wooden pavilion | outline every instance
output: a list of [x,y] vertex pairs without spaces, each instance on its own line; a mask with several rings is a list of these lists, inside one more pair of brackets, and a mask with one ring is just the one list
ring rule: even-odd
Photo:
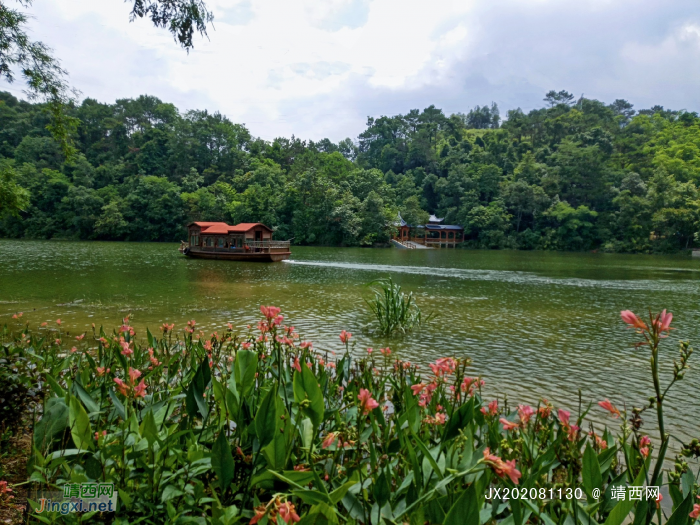
[[429,222],[424,225],[408,225],[399,213],[397,224],[396,222],[398,232],[394,240],[409,247],[413,243],[433,248],[453,248],[459,243],[464,242],[464,228],[458,225],[448,225],[442,224],[445,218],[437,218],[434,214],[430,216]]

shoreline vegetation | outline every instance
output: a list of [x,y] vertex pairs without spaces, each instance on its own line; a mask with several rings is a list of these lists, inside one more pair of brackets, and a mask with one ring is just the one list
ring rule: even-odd
[[[423,368],[392,356],[391,348],[359,349],[348,331],[341,331],[337,348],[320,351],[302,337],[275,306],[261,306],[261,319],[238,335],[231,324],[223,333],[204,334],[192,319],[180,334],[172,324],[162,324],[159,334],[137,334],[127,318],[110,336],[101,329],[71,336],[61,328],[61,320],[29,329],[18,312],[2,333],[0,395],[6,400],[1,409],[2,447],[21,434],[21,414],[31,415],[32,443],[26,482],[9,484],[0,477],[0,506],[11,506],[14,498],[28,494],[33,523],[190,523],[220,525],[245,524],[492,524],[694,524],[700,515],[697,480],[698,440],[678,446],[665,431],[667,393],[686,373],[693,349],[683,341],[671,375],[661,377],[660,348],[672,327],[673,316],[665,310],[644,320],[628,310],[620,313],[639,352],[647,353],[653,388],[646,406],[621,409],[607,399],[585,404],[580,399],[576,413],[557,408],[543,398],[535,407],[482,397],[483,379],[470,375],[470,359],[445,356]],[[41,507],[36,490],[62,491],[65,484],[112,483],[120,501],[116,513],[33,512]],[[595,428],[585,417],[593,410],[607,415],[610,428]],[[672,469],[663,468],[677,451]],[[662,493],[671,499],[661,503]]]
[[148,95],[107,104],[89,98],[64,108],[77,127],[70,138],[76,151],[68,157],[50,134],[51,108],[47,104],[23,102],[7,92],[0,93],[0,237],[11,238],[152,241],[181,241],[185,224],[196,221],[261,222],[275,228],[275,238],[299,245],[368,246],[389,242],[399,211],[408,224],[424,224],[429,212],[465,228],[465,248],[672,253],[700,246],[697,233],[700,229],[700,119],[696,113],[655,107],[638,111],[622,98],[608,104],[583,97],[577,100],[566,91],[550,91],[545,97],[543,107],[528,113],[511,109],[503,120],[496,104],[449,115],[434,106],[400,115],[368,118],[366,128],[355,139],[308,141],[292,137],[268,141],[254,137],[244,125],[233,123],[220,113],[195,110],[181,113],[175,106]]

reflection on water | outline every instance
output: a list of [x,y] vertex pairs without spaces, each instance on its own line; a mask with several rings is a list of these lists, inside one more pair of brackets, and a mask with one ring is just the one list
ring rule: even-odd
[[[443,355],[471,356],[476,374],[482,374],[487,382],[487,396],[508,394],[510,400],[536,402],[540,395],[576,411],[579,387],[584,401],[606,398],[630,406],[643,403],[651,391],[646,353],[631,346],[634,337],[619,320],[619,311],[628,308],[640,313],[667,308],[674,313],[676,330],[664,350],[668,366],[677,353],[677,337],[700,342],[698,302],[700,298],[700,261],[684,257],[667,257],[496,251],[294,248],[292,259],[284,263],[263,264],[185,259],[173,244],[93,243],[31,241],[0,241],[0,322],[5,322],[17,310],[33,325],[60,317],[69,330],[82,331],[93,322],[113,328],[131,311],[135,327],[156,326],[168,320],[181,327],[192,317],[206,330],[222,329],[229,321],[242,328],[256,319],[259,304],[280,305],[287,319],[320,349],[340,349],[339,333],[343,328],[353,332],[358,350],[388,345],[404,359],[425,363]],[[389,275],[407,290],[413,291],[425,312],[435,312],[435,319],[405,341],[376,338],[364,327],[371,321],[364,300],[369,294],[365,283]],[[671,430],[682,439],[699,435],[697,393],[698,373],[692,369],[671,397]]]

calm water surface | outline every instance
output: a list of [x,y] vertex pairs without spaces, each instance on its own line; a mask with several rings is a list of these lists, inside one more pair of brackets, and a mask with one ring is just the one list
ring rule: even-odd
[[[651,394],[647,354],[630,346],[635,336],[621,324],[618,311],[629,308],[639,313],[667,308],[674,313],[676,330],[663,349],[667,366],[676,355],[678,338],[700,342],[700,259],[677,257],[494,251],[325,248],[294,248],[290,262],[267,264],[185,259],[172,244],[99,243],[0,240],[0,322],[6,322],[19,310],[32,326],[61,317],[68,330],[83,331],[93,322],[111,329],[130,311],[137,329],[172,321],[180,328],[193,317],[206,331],[224,328],[228,321],[241,328],[258,318],[259,304],[280,305],[287,320],[319,349],[340,350],[339,333],[343,328],[353,333],[357,351],[389,345],[399,357],[424,364],[445,355],[471,356],[475,372],[486,379],[486,395],[507,395],[512,402],[536,402],[540,395],[575,411],[579,387],[584,401],[609,398],[617,404],[638,405]],[[365,283],[387,275],[416,295],[424,312],[435,312],[435,318],[409,339],[386,341],[373,336],[365,327],[371,321],[364,300],[370,295]],[[694,368],[673,393],[670,406],[671,431],[682,439],[700,436],[699,372]],[[700,351],[694,360],[700,369]]]

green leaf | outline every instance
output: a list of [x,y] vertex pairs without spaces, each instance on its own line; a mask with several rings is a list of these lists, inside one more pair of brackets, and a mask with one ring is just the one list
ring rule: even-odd
[[123,420],[126,419],[126,415],[124,406],[117,396],[113,389],[109,388],[108,392],[114,406],[118,414]]
[[209,361],[206,357],[198,368],[191,382],[187,391],[186,408],[189,416],[193,418],[196,417],[198,411],[204,421],[208,417],[209,411],[209,406],[204,397],[204,394],[211,378],[211,374],[209,365]]
[[582,477],[584,489],[589,496],[589,503],[593,503],[593,499],[591,495],[594,489],[602,489],[602,477],[597,455],[589,443],[587,443],[583,457]]
[[164,503],[175,498],[179,496],[184,495],[184,492],[180,490],[180,489],[173,485],[167,485],[163,491],[161,498],[161,501]]
[[319,503],[311,508],[308,514],[301,518],[297,525],[334,525],[338,524],[338,521],[335,509],[323,503]]
[[291,440],[292,428],[288,423],[289,419],[284,403],[280,397],[276,396],[275,400],[276,404],[275,417],[276,426],[272,440],[262,451],[267,461],[270,468],[276,470],[282,470],[286,465]]
[[237,394],[242,398],[248,397],[255,384],[255,375],[257,371],[258,358],[257,353],[246,350],[239,350],[236,355],[233,378],[238,389]]
[[335,505],[342,500],[349,489],[358,484],[358,481],[349,481],[344,484],[338,488],[331,492],[329,496],[332,503]]
[[224,431],[222,430],[219,435],[212,448],[212,466],[219,480],[222,493],[223,495],[233,480],[235,466],[229,443]]
[[460,496],[450,509],[447,514],[444,521],[444,525],[479,525],[479,507],[475,487],[472,483]]
[[256,434],[260,443],[260,448],[264,447],[274,439],[275,432],[279,432],[277,428],[277,412],[276,408],[277,388],[275,384],[268,392],[264,398],[255,416],[255,426]]
[[[620,525],[625,521],[633,507],[635,502],[627,499],[619,501],[612,510],[605,521],[605,525]],[[643,485],[645,480],[645,476],[648,469],[650,459],[648,459],[646,463],[642,467],[637,477],[631,485],[638,487]]]
[[153,412],[149,410],[143,419],[141,424],[139,428],[141,436],[145,438],[148,442],[150,447],[152,447],[154,442],[158,439],[158,431],[153,413]]
[[85,406],[89,414],[98,413],[100,409],[99,406],[77,379],[73,384],[73,388],[74,392],[78,395]]
[[463,429],[472,422],[474,411],[474,398],[472,397],[456,411],[451,416],[446,425],[443,437],[443,441],[446,441],[459,435],[459,431]]
[[61,438],[69,424],[69,410],[65,403],[64,398],[50,398],[47,403],[43,416],[36,424],[34,432],[34,444],[39,450],[44,451],[50,448],[53,443]]
[[65,392],[64,390],[56,381],[50,374],[46,374],[45,373],[44,378],[51,386],[54,391],[59,397],[63,397],[65,396]]
[[391,494],[391,489],[389,485],[389,482],[384,471],[383,470],[374,483],[373,488],[373,494],[376,501],[381,508],[389,501]]
[[693,508],[694,498],[692,493],[689,493],[678,507],[672,514],[666,523],[666,525],[686,525],[689,521],[689,515]]
[[318,380],[307,366],[305,362],[301,366],[302,372],[294,374],[293,384],[295,401],[300,404],[308,399],[308,406],[303,406],[302,411],[306,416],[310,418],[316,428],[319,428],[323,420],[325,407],[322,393],[318,385]]
[[88,415],[80,401],[75,397],[71,397],[69,411],[69,423],[71,430],[71,434],[76,447],[83,450],[88,450],[92,447],[93,433],[90,424]]

